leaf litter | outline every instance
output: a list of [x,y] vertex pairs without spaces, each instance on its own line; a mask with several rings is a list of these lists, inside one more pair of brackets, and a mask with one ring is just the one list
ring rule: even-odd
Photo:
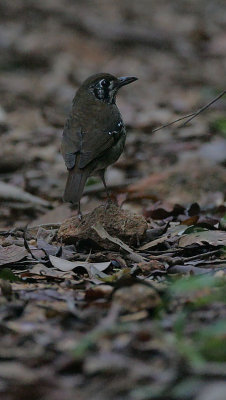
[[[0,397],[8,400],[41,399],[56,400],[61,399],[132,400],[166,399],[211,400],[225,397],[225,256],[225,223],[225,97],[186,127],[154,131],[158,127],[186,114],[193,114],[225,88],[225,43],[224,22],[225,6],[218,1],[211,9],[205,1],[193,2],[192,7],[178,7],[177,1],[152,2],[150,13],[148,2],[109,1],[107,5],[97,1],[76,3],[70,0],[27,3],[22,0],[18,2],[2,2],[0,19],[3,23],[0,46],[2,51],[0,82],[1,96],[0,119],[0,240]],[[58,150],[64,122],[76,89],[87,75],[106,69],[119,76],[128,73],[139,75],[139,85],[120,94],[120,110],[128,128],[126,152],[107,173],[108,185],[122,210],[110,205],[112,216],[101,206],[95,211],[104,199],[103,185],[91,179],[83,197],[84,223],[79,226],[75,211],[61,201],[66,172]],[[68,222],[63,223],[67,218],[73,229],[67,233]]]
[[[186,363],[194,376],[199,375],[196,369],[217,361],[219,368],[224,358],[219,349],[222,344],[223,327],[218,333],[215,320],[217,314],[224,315],[225,264],[225,232],[215,226],[214,230],[209,230],[193,225],[189,227],[178,221],[179,216],[174,216],[174,221],[167,222],[167,217],[163,220],[148,220],[146,234],[138,244],[130,247],[117,237],[112,237],[98,221],[93,227],[101,238],[101,248],[93,248],[88,239],[69,246],[58,240],[56,228],[47,230],[41,228],[24,234],[30,238],[25,242],[30,252],[24,247],[5,243],[2,249],[2,265],[9,265],[8,273],[4,267],[0,276],[0,289],[2,296],[0,306],[2,317],[0,327],[6,331],[17,332],[18,339],[27,333],[34,338],[44,335],[46,341],[54,346],[54,354],[49,351],[44,355],[41,341],[35,338],[38,357],[36,363],[44,362],[50,365],[54,375],[61,383],[65,372],[74,376],[81,373],[93,380],[96,375],[103,379],[107,376],[113,379],[122,372],[131,374],[134,380],[132,393],[138,393],[140,379],[148,381],[149,373],[153,374],[154,381],[162,381],[162,375],[167,374],[166,382],[160,392],[164,393],[165,388],[169,386],[173,388],[176,377],[176,370],[182,362]],[[2,369],[1,379],[21,385],[24,381],[34,383],[43,376],[41,368],[36,376],[32,368],[27,376],[27,371],[33,352],[29,358],[27,345],[22,346],[14,338],[11,342],[12,349],[19,346],[22,356],[11,357]],[[174,366],[171,374],[166,372],[166,361],[169,357]],[[45,250],[38,264],[32,255],[41,249]],[[107,244],[109,240],[117,245],[117,250],[112,251]],[[217,329],[203,335],[210,323]],[[157,239],[150,240],[153,225],[153,237],[159,235]],[[148,354],[152,362],[147,364],[146,358]],[[195,333],[195,326],[199,326],[199,333]],[[199,316],[200,311],[204,317],[202,322]],[[3,343],[8,335],[3,334]],[[114,385],[125,385],[125,381]],[[13,240],[18,240],[16,232]],[[139,366],[144,369],[138,373]],[[151,384],[151,393],[155,390]],[[164,222],[164,230],[160,227]],[[24,367],[19,371],[21,363]]]

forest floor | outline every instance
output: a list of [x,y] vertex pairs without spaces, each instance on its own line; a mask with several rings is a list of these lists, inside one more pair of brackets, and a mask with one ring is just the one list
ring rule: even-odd
[[[226,325],[225,321],[226,221],[225,191],[226,139],[225,96],[184,128],[177,124],[153,133],[153,129],[199,109],[225,89],[226,41],[226,6],[220,1],[176,1],[97,1],[48,0],[42,2],[19,0],[12,2],[2,0],[0,6],[0,47],[2,55],[0,61],[0,341],[0,397],[4,400],[75,400],[128,400],[224,400],[226,390]],[[59,150],[63,126],[76,89],[87,76],[101,71],[115,74],[137,76],[140,80],[120,92],[117,103],[127,126],[127,140],[125,152],[107,172],[107,181],[111,191],[112,203],[105,207],[106,198],[101,182],[95,178],[90,178],[82,199],[83,221],[78,220],[75,210],[61,200],[66,178],[66,169]]]

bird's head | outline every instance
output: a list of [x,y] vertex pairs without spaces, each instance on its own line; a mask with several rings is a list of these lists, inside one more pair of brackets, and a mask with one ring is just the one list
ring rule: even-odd
[[110,104],[114,104],[116,95],[119,89],[123,86],[131,83],[139,79],[135,77],[120,77],[118,78],[110,74],[106,73],[101,73],[99,74],[93,75],[87,79],[85,81],[82,85],[81,88],[85,89],[92,93],[95,98],[106,103]]

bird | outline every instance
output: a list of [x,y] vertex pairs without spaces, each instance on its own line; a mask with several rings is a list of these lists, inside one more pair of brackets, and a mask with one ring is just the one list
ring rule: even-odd
[[71,110],[64,126],[61,147],[61,152],[68,171],[68,175],[64,193],[63,200],[78,206],[78,213],[79,219],[83,219],[80,206],[80,202],[86,182],[89,176],[95,175],[101,178],[109,199],[109,194],[105,179],[105,171],[108,166],[116,162],[124,149],[126,137],[126,129],[119,110],[116,104],[116,96],[120,88],[137,80],[138,78],[132,76],[116,77],[108,73],[98,73],[87,78],[78,89],[73,100]]

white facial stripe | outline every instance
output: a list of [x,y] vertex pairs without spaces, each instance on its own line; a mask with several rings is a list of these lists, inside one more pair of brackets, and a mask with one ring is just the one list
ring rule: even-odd
[[109,86],[109,90],[112,91],[114,84],[114,82],[112,80]]

